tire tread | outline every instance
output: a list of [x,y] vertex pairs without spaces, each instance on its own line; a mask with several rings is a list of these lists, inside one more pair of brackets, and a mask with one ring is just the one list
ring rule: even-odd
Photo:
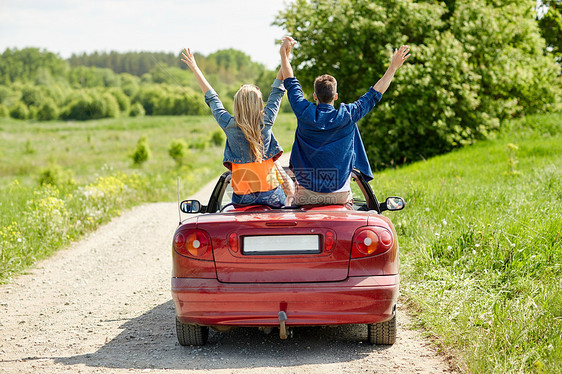
[[388,321],[372,324],[368,324],[368,340],[370,344],[377,345],[393,345],[396,341],[396,315],[394,315],[392,319]]
[[203,326],[188,324],[183,323],[176,318],[176,326],[177,338],[180,345],[185,346],[201,346],[206,344],[208,339],[209,332],[209,328],[207,326]]

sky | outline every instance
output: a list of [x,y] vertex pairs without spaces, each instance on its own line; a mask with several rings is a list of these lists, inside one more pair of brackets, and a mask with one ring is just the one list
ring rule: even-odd
[[116,51],[121,52],[142,51],[179,53],[186,46],[193,51],[207,55],[220,49],[233,48],[240,50],[251,56],[254,61],[262,63],[269,69],[274,69],[280,62],[277,41],[283,37],[284,29],[271,25],[279,11],[285,9],[291,0],[96,0],[0,0],[0,54],[8,48],[36,47],[55,53],[65,59],[73,54]]

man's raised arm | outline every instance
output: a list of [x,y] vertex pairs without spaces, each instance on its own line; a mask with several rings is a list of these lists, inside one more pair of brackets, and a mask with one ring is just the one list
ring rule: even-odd
[[373,89],[383,94],[385,93],[394,77],[397,70],[401,67],[404,62],[410,55],[410,48],[404,45],[394,52],[390,65],[387,70],[383,76],[373,87]]
[[294,73],[292,68],[290,64],[290,53],[292,49],[296,42],[292,37],[287,36],[283,38],[283,42],[280,49],[281,59],[281,68],[284,80],[285,79],[294,77]]

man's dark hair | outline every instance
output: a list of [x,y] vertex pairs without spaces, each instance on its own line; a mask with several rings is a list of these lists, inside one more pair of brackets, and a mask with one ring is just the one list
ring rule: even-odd
[[316,96],[319,102],[327,104],[333,102],[337,92],[337,82],[335,78],[328,74],[324,74],[316,78],[314,82],[314,88]]

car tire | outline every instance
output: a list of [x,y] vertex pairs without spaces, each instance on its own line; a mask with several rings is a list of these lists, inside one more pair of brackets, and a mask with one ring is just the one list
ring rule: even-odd
[[395,343],[396,339],[396,333],[397,329],[396,324],[396,315],[394,315],[392,319],[388,321],[372,324],[368,324],[368,340],[370,344],[377,345],[391,345]]
[[209,327],[182,323],[179,319],[176,318],[176,327],[177,337],[178,341],[181,346],[201,346],[206,344],[208,339],[209,331]]

